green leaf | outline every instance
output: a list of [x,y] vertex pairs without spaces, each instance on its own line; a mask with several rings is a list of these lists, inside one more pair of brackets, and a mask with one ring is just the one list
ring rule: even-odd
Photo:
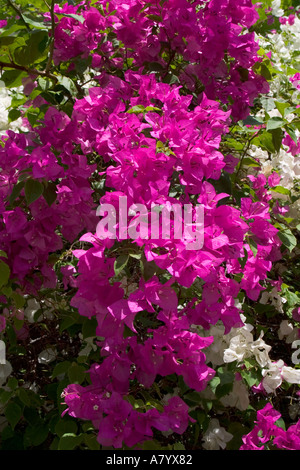
[[75,383],[79,384],[83,383],[86,377],[86,369],[82,366],[74,363],[68,370],[67,374],[70,381],[70,383]]
[[44,188],[43,192],[43,196],[49,206],[50,207],[55,201],[57,197],[57,188],[55,183],[53,182],[49,182]]
[[282,144],[282,140],[284,136],[284,134],[281,128],[276,128],[278,129],[273,129],[270,131],[272,136],[272,141],[274,148],[276,152],[279,152]]
[[239,258],[238,260],[240,264],[242,269],[244,269],[246,263],[248,259],[248,253],[246,249],[244,247],[244,255],[246,255],[242,258]]
[[96,336],[96,330],[98,323],[96,317],[92,317],[91,319],[86,318],[84,321],[82,328],[82,332],[83,338],[87,338]]
[[39,18],[38,18],[35,16],[28,14],[30,13],[24,14],[23,12],[22,16],[26,23],[29,24],[35,28],[41,29],[45,30],[45,21],[43,17]]
[[263,96],[260,100],[262,106],[264,110],[268,112],[274,109],[275,107],[275,102],[273,98],[270,98]]
[[27,406],[30,407],[31,405],[30,395],[29,391],[21,387],[20,387],[18,391],[18,396],[22,403]]
[[248,239],[249,246],[254,256],[256,257],[258,249],[257,250],[257,245],[255,241],[251,238]]
[[79,314],[76,312],[72,312],[72,313],[64,318],[59,328],[60,333],[65,330],[79,322]]
[[9,88],[17,87],[22,85],[22,79],[28,75],[24,72],[19,70],[7,70],[5,71],[4,71],[1,77],[1,79],[5,84],[6,87]]
[[80,23],[84,23],[85,19],[83,16],[76,14],[70,14],[62,13],[60,14],[56,14],[56,15],[60,20],[63,17],[69,17],[79,21]]
[[78,427],[75,421],[74,420],[66,419],[68,417],[60,419],[56,424],[55,427],[55,433],[60,437],[64,436],[63,435],[71,433],[72,434],[76,434],[78,429]]
[[127,113],[132,114],[132,113],[137,114],[141,113],[145,111],[145,107],[142,105],[137,105],[135,106],[134,106],[127,111]]
[[15,185],[9,198],[10,205],[11,204],[12,204],[19,195],[23,188],[25,184],[25,182],[24,181],[20,181]]
[[141,259],[142,254],[140,253],[129,253],[129,256],[135,259]]
[[92,450],[100,450],[100,445],[97,440],[97,436],[92,434],[84,434],[84,442],[89,449]]
[[21,114],[20,110],[16,109],[11,109],[8,114],[9,122],[12,122],[18,119],[21,115]]
[[32,204],[35,201],[43,194],[44,188],[43,184],[36,180],[30,179],[28,179],[25,184],[25,197],[28,205]]
[[25,303],[25,298],[20,294],[16,292],[12,292],[11,297],[13,300],[17,309],[22,309]]
[[251,157],[245,157],[242,162],[243,166],[255,167],[257,167],[255,168],[260,167],[260,163],[259,163],[254,159]]
[[14,377],[10,377],[8,380],[7,385],[11,390],[15,390],[18,386],[18,380]]
[[57,77],[58,83],[66,89],[71,95],[72,96],[76,96],[77,94],[77,89],[74,83],[71,78],[64,76],[58,75]]
[[50,79],[41,77],[38,77],[37,80],[39,85],[43,92],[44,91],[45,91],[52,87],[52,81]]
[[274,153],[275,151],[275,147],[274,147],[272,134],[269,132],[264,132],[259,138],[259,142],[260,142],[262,147],[271,153]]
[[290,194],[290,190],[281,186],[277,186],[269,189],[274,192],[276,192],[282,194],[288,195]]
[[275,422],[275,423],[278,427],[284,429],[282,430],[286,431],[286,426],[284,421],[282,417],[280,418],[276,421]]
[[199,395],[199,393],[195,391],[192,391],[187,394],[184,395],[184,399],[193,403],[197,403],[197,404],[201,403],[201,395]]
[[25,431],[24,438],[24,444],[27,446],[38,446],[42,444],[47,439],[49,432],[49,428],[47,424],[37,424],[39,425],[32,426],[28,426]]
[[264,121],[260,119],[256,118],[253,116],[248,116],[247,118],[242,121],[243,125],[254,125],[254,126],[263,124]]
[[237,422],[230,422],[227,431],[233,436],[231,440],[227,443],[226,448],[226,450],[232,450],[239,449],[242,444],[243,444],[242,437],[250,431],[250,429],[246,428],[244,424]]
[[10,269],[9,267],[4,261],[0,260],[0,287],[1,287],[7,284],[10,276]]
[[209,383],[210,386],[214,394],[216,392],[216,388],[219,386],[221,381],[219,377],[217,376],[215,376]]
[[69,369],[71,366],[71,362],[69,361],[63,361],[63,362],[56,364],[53,370],[52,374],[52,378],[55,378],[60,375],[65,374],[66,374]]
[[114,266],[115,274],[116,276],[124,269],[127,264],[129,258],[128,254],[122,254],[124,255],[120,255],[115,261]]
[[277,101],[275,103],[276,107],[284,118],[285,114],[286,107],[287,108],[289,108],[289,103],[285,102],[281,102]]
[[44,30],[42,30],[32,32],[26,44],[16,48],[14,51],[14,58],[17,64],[24,66],[30,66],[40,58],[44,58],[44,53],[49,39],[48,32]]
[[272,117],[274,118],[270,118],[267,122],[267,126],[266,127],[267,131],[270,130],[274,129],[281,128],[284,126],[285,122],[282,118],[278,117]]
[[18,423],[22,416],[22,410],[20,406],[18,404],[14,403],[9,403],[6,408],[5,411],[5,416],[10,425],[11,425],[12,429],[14,429],[17,423]]
[[285,247],[291,252],[297,245],[297,240],[295,236],[293,234],[290,229],[287,229],[283,231],[285,232],[278,232],[278,236],[282,242]]
[[266,65],[262,63],[260,67],[260,74],[265,78],[267,79],[265,80],[270,80],[272,79],[272,75],[269,69]]
[[14,36],[7,36],[1,35],[0,38],[0,47],[11,45],[16,39],[18,37]]
[[284,127],[287,132],[292,139],[296,144],[298,143],[298,139],[296,134],[294,130],[295,129],[293,129],[289,126],[285,125],[287,126]]
[[253,369],[249,370],[250,371],[243,370],[241,373],[242,376],[244,380],[245,380],[249,387],[251,387],[258,384],[259,381],[257,375],[256,371]]
[[148,18],[154,21],[160,23],[158,22],[162,22],[162,20],[161,16],[154,14],[150,14],[146,16],[148,17],[146,18]]
[[72,450],[79,446],[82,442],[83,438],[83,435],[79,435],[77,436],[74,434],[70,433],[66,433],[61,437],[59,442],[58,445],[58,450]]

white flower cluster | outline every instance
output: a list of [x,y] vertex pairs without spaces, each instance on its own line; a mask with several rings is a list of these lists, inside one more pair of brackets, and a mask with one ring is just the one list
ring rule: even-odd
[[[277,170],[281,177],[280,185],[287,189],[291,190],[293,188],[295,180],[300,180],[300,155],[294,156],[290,153],[289,153],[287,148],[282,146],[278,154],[273,154],[270,159],[267,152],[256,146],[251,146],[249,151],[249,155],[253,158],[258,159],[261,164],[261,169],[263,173],[267,176],[271,174],[273,170]],[[276,198],[287,200],[287,195],[276,194]]]
[[286,301],[285,297],[281,297],[275,285],[269,293],[266,289],[262,294],[260,299],[260,303],[264,305],[269,304],[271,304],[278,312],[283,313],[283,305]]
[[[278,72],[270,82],[270,95],[276,101],[281,101],[282,92],[292,85],[289,78],[293,76],[297,71],[294,67],[300,48],[300,19],[297,15],[293,15],[292,21],[287,17],[280,19],[280,30],[277,32],[273,31],[265,36],[256,36],[259,42],[261,47],[266,53],[271,52],[270,58],[272,65]],[[289,151],[288,147],[282,146],[279,152],[269,157],[268,153],[255,146],[252,146],[249,154],[260,161],[262,165],[262,171],[268,177],[275,169],[281,176],[280,186],[293,191],[294,183],[300,181],[300,154],[292,155]],[[273,0],[271,6],[271,12],[276,17],[282,17],[286,14],[282,8],[282,4],[281,0]],[[300,201],[298,200],[290,205],[289,216],[296,219],[300,216]],[[295,87],[290,100],[296,107],[299,103],[299,91]],[[281,117],[280,113],[276,108],[268,111],[269,117]],[[287,201],[289,197],[286,195],[274,193],[274,197]],[[286,116],[287,121],[290,122],[296,117],[292,112]],[[300,133],[297,129],[295,135],[299,142]],[[264,117],[264,112],[257,116],[258,117]]]
[[268,353],[271,348],[262,340],[263,332],[257,340],[254,340],[252,333],[253,327],[252,325],[245,323],[246,318],[243,314],[240,319],[244,322],[244,326],[239,328],[232,328],[230,332],[225,335],[225,326],[220,322],[213,326],[206,332],[202,331],[201,333],[214,337],[214,342],[209,347],[205,349],[205,354],[208,362],[211,362],[215,366],[236,361],[240,363],[247,358],[254,357],[262,368],[268,363]]
[[[255,341],[250,331],[254,328],[250,325],[245,323],[245,326],[237,330],[235,335],[230,339],[229,346],[224,352],[224,362],[227,363],[235,361],[242,363],[244,359],[254,357],[261,368],[262,366],[262,374],[263,378],[262,383],[263,387],[267,393],[272,393],[285,381],[292,384],[300,384],[300,369],[296,369],[291,367],[286,366],[282,360],[273,362],[269,357],[269,353],[271,346],[267,345],[262,338],[263,334]],[[283,321],[280,326],[278,334],[280,338],[286,337],[288,342],[292,343],[297,336],[297,333],[287,321]]]
[[[300,384],[300,369],[286,366],[282,360],[276,361],[272,361],[269,355],[271,348],[263,339],[263,331],[260,335],[259,338],[255,340],[252,333],[253,326],[245,322],[245,317],[241,314],[241,318],[245,325],[240,328],[233,328],[228,335],[224,334],[224,325],[218,322],[216,325],[212,326],[206,334],[214,337],[214,341],[205,351],[207,362],[211,362],[214,367],[220,365],[237,361],[238,365],[243,365],[245,359],[254,358],[261,369],[263,379],[262,382],[263,387],[267,393],[274,393],[276,389],[281,385],[283,381],[290,383]],[[226,406],[232,406],[244,411],[249,405],[248,389],[242,380],[236,380],[233,385],[233,390],[227,395],[221,398],[221,402]],[[292,344],[298,337],[298,330],[290,323],[284,319],[279,326],[278,335],[280,339],[285,339],[287,343]]]
[[272,14],[277,17],[283,16],[284,12],[281,8],[281,0],[273,0],[272,5],[271,3]]
[[281,30],[285,37],[288,44],[288,49],[290,53],[294,52],[298,53],[300,49],[300,21],[299,17],[295,16],[293,24],[285,23],[287,24],[281,24]]
[[281,360],[275,362],[269,361],[268,367],[262,370],[263,379],[262,383],[264,388],[267,393],[272,393],[285,381],[291,384],[300,384],[300,370],[291,367],[285,366],[283,361]]
[[262,332],[257,340],[254,340],[253,336],[251,332],[253,330],[253,326],[249,324],[245,324],[242,328],[237,329],[236,333],[230,340],[229,347],[225,349],[223,358],[225,363],[235,362],[242,363],[244,359],[254,357],[259,365],[262,367],[266,367],[269,361],[269,356],[268,354],[271,349],[271,346],[267,345],[262,338],[264,333]]
[[18,118],[18,119],[9,123],[9,110],[11,103],[11,98],[5,85],[3,81],[0,81],[0,136],[5,135],[6,131],[10,129],[16,132],[19,130],[26,130],[26,128],[22,126],[22,118]]

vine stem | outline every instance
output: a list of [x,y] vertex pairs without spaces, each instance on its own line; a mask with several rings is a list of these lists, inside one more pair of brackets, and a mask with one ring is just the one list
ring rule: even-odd
[[7,0],[7,4],[14,10],[15,10],[24,24],[28,32],[29,31],[30,31],[29,25],[28,25],[23,16],[22,12],[17,5],[16,5],[11,1],[13,0]]
[[236,184],[239,173],[242,167],[242,165],[244,158],[246,155],[250,147],[252,140],[260,133],[261,129],[260,129],[250,138],[245,146],[242,156],[240,161],[239,168],[235,176],[234,183]]
[[20,65],[13,62],[6,62],[0,61],[0,68],[10,68],[27,72],[28,74],[37,75],[44,77],[48,77],[56,82],[58,81],[57,77],[51,73],[46,71],[39,71],[39,70]]
[[54,46],[55,26],[55,16],[54,12],[55,0],[52,0],[50,12],[51,16],[51,42],[49,50],[49,56],[45,70],[46,73],[49,73],[52,62],[54,50]]

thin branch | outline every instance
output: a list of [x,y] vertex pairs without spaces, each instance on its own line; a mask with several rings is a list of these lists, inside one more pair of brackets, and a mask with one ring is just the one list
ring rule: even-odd
[[10,68],[27,72],[29,74],[36,75],[49,78],[57,82],[58,80],[56,76],[49,72],[44,71],[40,71],[36,69],[20,65],[13,62],[4,62],[0,61],[0,68]]
[[239,167],[235,176],[234,181],[235,185],[237,183],[237,179],[241,169],[244,158],[246,155],[250,147],[252,140],[260,133],[261,129],[259,129],[258,132],[254,133],[252,136],[245,145],[244,147],[242,156],[240,160]]
[[7,0],[7,3],[10,7],[16,11],[16,12],[20,17],[20,18],[24,24],[27,30],[30,31],[30,27],[29,26],[25,20],[21,11],[18,6],[13,3],[12,0]]
[[55,0],[52,0],[50,12],[51,16],[51,42],[49,50],[49,56],[45,70],[45,72],[47,72],[48,73],[50,69],[53,57],[54,50],[54,46],[55,26],[55,16],[54,12]]

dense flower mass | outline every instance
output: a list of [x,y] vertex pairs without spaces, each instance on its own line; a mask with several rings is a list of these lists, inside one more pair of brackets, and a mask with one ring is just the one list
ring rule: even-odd
[[[259,31],[262,5],[248,0],[164,0],[160,2],[101,0],[92,2],[53,3],[33,19],[33,10],[18,19],[24,39],[15,40],[13,17],[1,22],[0,66],[4,68],[3,82],[8,88],[1,113],[0,180],[0,332],[4,347],[0,375],[3,385],[12,374],[0,397],[15,410],[4,414],[13,434],[17,422],[29,419],[24,441],[29,447],[42,444],[52,432],[58,435],[52,449],[85,445],[89,448],[147,449],[147,445],[170,449],[179,446],[212,450],[236,446],[242,450],[270,448],[299,449],[298,393],[300,370],[287,353],[299,340],[298,289],[291,279],[298,274],[289,271],[297,243],[297,221],[292,216],[298,201],[297,184],[300,147],[297,100],[300,76],[286,55],[281,62],[280,48],[287,35],[296,36],[299,20],[296,10],[286,17],[277,0],[263,14],[267,25],[275,22],[277,30],[266,33]],[[59,398],[59,417],[49,408],[50,417],[40,433],[45,439],[39,444],[32,434],[36,421],[30,414],[34,394]],[[296,407],[289,412],[293,422],[286,430],[277,424],[282,415],[269,404],[256,406],[288,388]],[[203,242],[200,249],[191,249],[191,239],[185,231],[185,207],[190,206],[189,235],[196,233],[197,207],[203,208]],[[246,417],[242,426],[239,418],[228,423],[220,417],[226,407]],[[284,72],[287,76],[285,102],[274,83]],[[31,385],[32,377],[47,369],[45,383],[39,376]],[[113,223],[107,222],[107,210],[113,210]],[[255,427],[249,419],[258,409]],[[27,347],[28,363],[22,363]],[[119,203],[126,201],[126,214]],[[7,429],[4,442],[12,437]],[[167,227],[170,236],[161,236]],[[100,236],[103,226],[108,236]],[[296,37],[291,54],[296,52]]]

